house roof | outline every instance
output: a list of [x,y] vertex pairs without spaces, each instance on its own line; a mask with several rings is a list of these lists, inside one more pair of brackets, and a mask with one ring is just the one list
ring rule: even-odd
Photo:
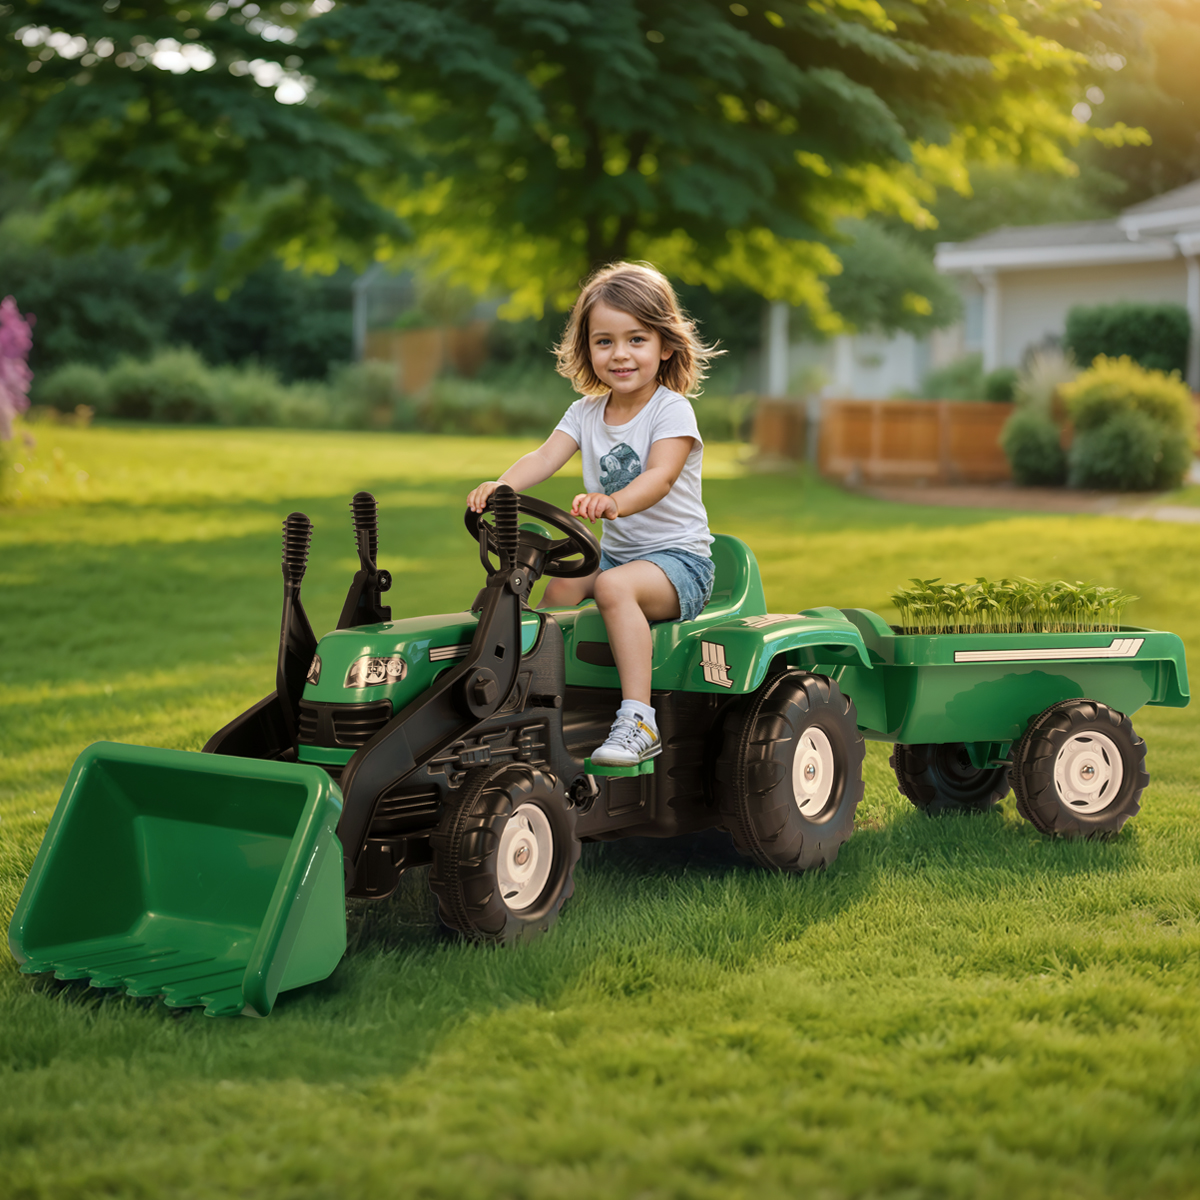
[[935,261],[939,270],[948,273],[962,273],[1169,260],[1181,254],[1194,255],[1200,248],[1200,180],[1127,208],[1116,219],[1027,226],[1005,226],[968,241],[939,244]]
[[1156,213],[1181,208],[1191,207],[1200,208],[1200,180],[1198,180],[1123,209],[1122,217],[1138,216],[1151,213]]

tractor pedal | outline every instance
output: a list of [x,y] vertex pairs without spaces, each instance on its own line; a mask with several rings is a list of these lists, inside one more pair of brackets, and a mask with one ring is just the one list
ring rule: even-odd
[[586,774],[597,776],[620,776],[627,777],[654,773],[654,759],[650,758],[639,763],[627,765],[599,764],[594,764],[590,757],[585,759],[584,769]]

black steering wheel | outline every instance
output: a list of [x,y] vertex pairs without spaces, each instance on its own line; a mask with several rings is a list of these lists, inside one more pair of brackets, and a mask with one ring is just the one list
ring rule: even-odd
[[[522,550],[534,552],[527,557],[542,559],[536,574],[562,578],[576,578],[590,575],[598,569],[600,558],[600,543],[582,522],[568,513],[544,501],[516,492],[519,511],[546,523],[564,536],[556,541],[522,529],[520,536]],[[476,541],[480,538],[480,527],[485,531],[488,551],[498,553],[494,527],[481,519],[483,515],[467,509],[464,520],[466,527]],[[520,557],[524,560],[528,554],[522,553]]]

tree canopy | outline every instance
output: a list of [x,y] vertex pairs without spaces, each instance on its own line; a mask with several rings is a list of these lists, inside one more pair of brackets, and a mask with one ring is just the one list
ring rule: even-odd
[[736,284],[809,309],[818,327],[836,327],[823,278],[838,272],[838,222],[880,214],[928,228],[937,186],[967,190],[970,161],[1017,162],[1070,171],[1065,149],[1085,138],[1122,143],[1130,131],[1071,116],[1082,88],[1106,73],[1094,0],[768,0],[768,4],[696,0],[347,0],[268,4],[150,0],[32,0],[0,9],[0,168],[31,179],[62,228],[75,236],[149,242],[202,266],[227,255],[235,270],[271,251],[325,270],[338,261],[415,254],[460,283],[508,292],[513,315],[564,301],[591,265],[623,256],[650,258],[679,279],[713,288]]

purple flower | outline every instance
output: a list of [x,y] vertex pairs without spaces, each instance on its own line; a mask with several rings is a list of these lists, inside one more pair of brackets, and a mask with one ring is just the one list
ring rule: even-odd
[[10,440],[12,436],[12,423],[15,416],[29,407],[27,395],[33,375],[26,361],[32,345],[32,328],[36,318],[31,314],[24,317],[20,314],[15,300],[10,294],[0,304],[0,441]]

